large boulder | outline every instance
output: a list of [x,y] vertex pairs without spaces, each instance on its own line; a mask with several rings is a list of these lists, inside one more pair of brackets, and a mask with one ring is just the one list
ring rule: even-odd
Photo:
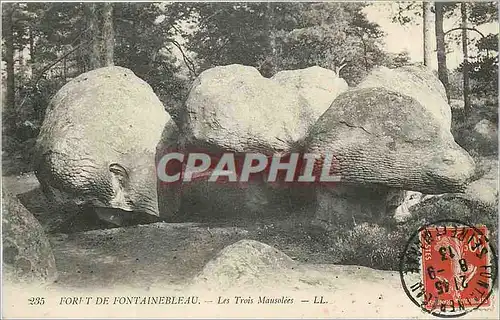
[[479,178],[470,183],[466,188],[464,192],[465,196],[471,199],[482,207],[494,210],[498,207],[498,196],[499,192],[498,187],[498,181],[499,177],[498,172],[499,167],[497,158],[482,158],[478,161],[480,169]]
[[212,148],[219,150],[238,152],[245,152],[254,151],[275,153],[287,151],[296,143],[304,138],[309,127],[315,120],[307,102],[298,92],[287,89],[271,79],[264,78],[257,69],[248,66],[236,65],[229,65],[212,68],[202,72],[194,82],[185,105],[184,118],[180,129],[184,136],[182,145],[189,146]]
[[[277,189],[259,179],[254,179],[247,183],[228,183],[222,179],[215,182],[208,181],[208,175],[213,171],[209,170],[199,177],[189,182],[178,181],[174,182],[167,182],[159,181],[158,186],[160,217],[168,221],[193,221],[191,220],[210,222],[225,218],[236,219],[260,216],[271,210],[276,214],[288,208],[287,193],[283,188]],[[181,152],[187,157],[192,149],[188,148],[184,149],[180,147],[180,133],[177,125],[171,119],[164,128],[161,140],[157,148],[156,162],[158,166],[162,157],[171,152]],[[186,169],[186,158],[181,166],[177,161],[168,162],[165,168],[157,168],[161,170],[166,170],[170,175]],[[212,160],[216,161],[218,157],[214,156]],[[199,151],[194,148],[194,152]]]
[[496,124],[492,122],[487,119],[483,119],[475,124],[473,129],[471,133],[468,138],[470,142],[472,149],[477,150],[479,153],[487,155],[496,154],[498,153],[498,129]]
[[170,119],[162,104],[148,84],[139,78],[130,70],[120,67],[105,67],[82,74],[62,87],[52,99],[48,107],[36,146],[35,171],[44,191],[53,203],[73,203],[77,205],[86,204],[103,209],[102,217],[112,217],[124,212],[143,212],[158,216],[156,168],[155,167],[155,151],[166,122]]
[[126,225],[130,223],[135,223],[139,216],[142,221],[149,217],[158,218],[151,215],[140,215],[115,209],[121,213],[116,215],[116,212],[108,212],[108,216],[102,216],[106,213],[106,209],[87,206],[75,207],[74,203],[70,202],[56,205],[47,199],[36,177],[32,172],[15,177],[11,176],[4,176],[2,180],[3,186],[7,188],[21,203],[25,208],[37,218],[46,233],[72,233],[90,230],[116,227],[116,225]]
[[447,128],[451,129],[451,108],[447,102],[447,98],[444,86],[433,72],[428,68],[421,66],[406,66],[394,69],[390,69],[386,67],[379,67],[374,69],[356,88],[367,88],[380,87],[395,91],[413,98],[418,102]]
[[474,127],[474,130],[480,135],[486,139],[490,139],[493,140],[498,138],[497,129],[497,127],[490,121],[486,119],[483,119],[477,123]]
[[387,89],[378,87],[358,89],[346,92],[337,97],[331,106],[311,129],[306,142],[307,151],[317,155],[317,164],[322,164],[326,158],[332,158],[331,174],[340,175],[340,182],[330,186],[323,186],[318,189],[316,220],[321,221],[320,226],[334,234],[338,234],[338,230],[351,230],[358,222],[374,223],[382,225],[395,225],[396,217],[407,214],[410,198],[406,197],[404,190],[418,191],[424,194],[437,194],[463,191],[473,175],[475,166],[474,162],[467,152],[456,144],[446,124],[420,104],[416,99]]
[[200,273],[194,279],[194,283],[207,285],[217,290],[225,290],[242,286],[247,287],[255,285],[259,288],[264,287],[262,281],[266,275],[272,276],[272,273],[286,272],[298,264],[284,253],[266,244],[253,240],[241,240],[220,251],[213,259],[208,262]]
[[[233,152],[238,163],[243,164],[243,158],[247,152],[260,152],[267,155],[276,154],[285,154],[302,143],[308,129],[314,122],[317,117],[304,97],[294,90],[283,86],[276,81],[264,78],[256,68],[239,65],[229,65],[217,67],[204,71],[194,82],[185,105],[186,109],[177,134],[170,134],[178,137],[178,149],[187,156],[191,152],[204,152],[211,155],[213,168],[224,152]],[[287,196],[284,188],[274,188],[258,178],[250,184],[209,182],[207,178],[187,183],[163,185],[162,188],[168,198],[181,193],[181,205],[183,216],[196,215],[202,218],[255,216],[276,209]]]
[[396,221],[400,222],[404,222],[407,218],[411,216],[411,208],[425,201],[434,197],[438,196],[440,195],[426,195],[416,191],[410,191],[403,190],[401,193],[402,198],[400,198],[394,210],[394,217]]
[[311,129],[306,142],[308,152],[317,154],[320,159],[331,155],[336,161],[332,169],[341,176],[342,183],[359,184],[363,185],[374,184],[406,190],[412,190],[430,194],[434,193],[455,192],[463,190],[473,174],[475,165],[471,156],[455,142],[446,124],[433,114],[414,98],[383,88],[364,88],[346,92],[339,96]]
[[[383,271],[355,265],[342,265],[299,263],[294,262],[286,254],[267,245],[256,241],[242,240],[225,248],[213,259],[206,264],[204,270],[194,279],[192,287],[197,293],[207,290],[216,294],[224,293],[223,297],[228,297],[232,304],[236,295],[255,305],[256,314],[263,314],[267,308],[271,304],[269,313],[271,317],[276,315],[276,308],[280,308],[281,315],[291,309],[290,316],[297,316],[297,311],[304,317],[316,313],[318,318],[343,318],[347,315],[362,318],[381,317],[391,317],[403,315],[417,318],[422,316],[422,311],[411,302],[402,291],[400,279],[396,271]],[[291,306],[301,302],[300,310]],[[365,229],[361,234],[367,238]],[[320,305],[320,312],[315,313]],[[365,261],[371,257],[365,256]],[[393,256],[398,257],[397,253]]]
[[483,156],[498,155],[498,130],[497,125],[498,119],[498,115],[491,111],[489,106],[483,103],[481,104],[473,104],[471,112],[465,117],[459,114],[455,116],[452,128],[452,132],[457,142],[465,149],[474,156]]
[[297,91],[306,99],[310,106],[315,119],[319,118],[330,106],[333,101],[339,94],[348,90],[347,82],[343,79],[339,78],[335,72],[318,66],[314,66],[309,68],[294,70],[287,70],[276,73],[271,79],[277,82],[290,90]]
[[[157,190],[158,192],[158,197],[159,215],[161,219],[171,219],[177,216],[180,210],[182,185],[178,183],[165,183],[158,178]],[[166,168],[159,168],[161,158],[171,152],[177,152],[181,151],[179,145],[179,128],[172,118],[165,126],[159,143],[158,144],[156,150],[155,162],[158,170],[166,170]]]
[[[490,239],[497,239],[498,235],[498,194],[496,194],[493,200],[489,202],[489,190],[484,194],[480,194],[466,190],[466,193],[448,193],[431,197],[410,208],[411,217],[407,217],[404,222],[405,228],[409,226],[418,227],[437,220],[451,219],[465,222],[471,225],[485,225],[488,230]],[[496,251],[496,241],[492,244]]]
[[[158,181],[158,188],[160,216],[163,220],[172,221],[196,220],[208,222],[226,218],[243,218],[262,214],[273,205],[273,210],[279,210],[286,193],[279,189],[275,190],[271,185],[264,183],[258,179],[245,183],[234,182],[230,183],[222,179],[215,182],[208,181],[208,176],[213,171],[209,170],[191,181],[187,182],[182,181],[168,182]],[[158,166],[162,157],[171,152],[179,152],[184,154],[185,158],[181,166],[176,160],[167,163],[165,168],[158,168],[158,170],[165,170],[169,174],[179,173],[186,168],[186,159],[192,149],[188,148],[184,149],[180,147],[179,139],[180,133],[176,124],[171,120],[166,125],[157,149],[156,161]],[[281,197],[273,200],[268,196]],[[217,161],[218,156],[214,156],[212,160]]]
[[42,227],[35,217],[22,205],[17,198],[2,188],[2,234],[3,256],[3,274],[6,280],[10,282],[43,283],[53,282],[58,277],[55,260],[48,238],[46,236]]

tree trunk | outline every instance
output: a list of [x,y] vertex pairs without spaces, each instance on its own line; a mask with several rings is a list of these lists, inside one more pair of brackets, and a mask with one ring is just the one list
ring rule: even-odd
[[103,55],[104,61],[103,66],[114,66],[114,41],[113,18],[113,3],[105,2],[107,3],[103,3],[102,16],[103,23],[102,27],[103,45]]
[[[85,72],[85,50],[81,47],[80,46],[78,52],[77,50],[76,59],[76,66],[77,74],[80,74]],[[78,43],[79,46],[81,44],[81,40],[79,40]]]
[[36,72],[36,68],[34,67],[36,62],[35,55],[35,50],[34,46],[35,42],[35,34],[33,29],[34,29],[33,25],[32,24],[28,26],[29,46],[29,64],[28,62],[29,74],[31,80]]
[[2,25],[5,47],[5,54],[4,59],[6,63],[7,82],[6,95],[6,107],[11,108],[15,108],[15,85],[14,62],[14,35],[13,20],[14,4],[10,3],[5,3],[3,6],[3,27]]
[[363,48],[363,53],[364,63],[365,71],[369,72],[368,60],[368,56],[367,46],[365,41],[362,35],[360,37],[362,42]]
[[67,60],[65,57],[63,60],[63,70],[62,77],[64,82],[68,81],[67,80]]
[[464,108],[464,115],[466,116],[470,114],[471,109],[470,94],[469,96],[470,90],[469,72],[468,57],[468,45],[467,28],[466,30],[467,24],[467,12],[466,3],[462,1],[461,6],[462,34],[462,39],[463,61],[463,66],[462,70],[463,74],[463,86]]
[[448,102],[450,101],[449,90],[449,83],[447,65],[446,60],[445,35],[443,29],[443,19],[444,13],[443,2],[435,2],[435,21],[436,43],[437,52],[438,70],[438,75],[440,80],[444,85]]
[[431,2],[425,1],[427,2],[423,2],[423,43],[424,65],[429,67],[431,62],[431,55],[432,51],[431,49],[432,27],[432,17],[431,6],[432,6]]
[[35,55],[35,47],[34,49],[35,42],[34,37],[35,37],[32,24],[29,27],[29,50],[30,60],[30,64],[34,64],[36,62]]
[[100,56],[100,43],[99,39],[100,37],[98,23],[97,14],[96,10],[98,5],[97,3],[90,3],[88,9],[88,17],[87,15],[88,23],[88,33],[93,41],[92,41],[90,45],[89,58],[89,64],[90,70],[96,69],[101,67]]

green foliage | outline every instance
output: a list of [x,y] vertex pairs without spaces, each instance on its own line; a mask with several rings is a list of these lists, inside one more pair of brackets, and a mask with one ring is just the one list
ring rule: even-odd
[[468,3],[469,9],[468,20],[475,25],[480,25],[485,23],[489,23],[493,22],[498,21],[498,3],[493,1],[494,2],[472,2]]
[[[492,102],[487,104],[497,104],[498,98],[498,34],[483,35],[476,27],[489,23],[498,23],[498,2],[442,2],[445,20],[446,19],[455,21],[455,26],[449,30],[445,30],[446,36],[446,46],[453,43],[462,44],[462,31],[461,26],[456,26],[460,21],[462,5],[465,6],[466,15],[469,52],[468,73],[470,80],[470,88],[469,97],[473,96],[475,99]],[[403,25],[414,22],[420,21],[422,6],[420,3],[405,2],[397,2],[398,7],[393,16],[393,22]],[[463,68],[463,63],[456,71],[452,71],[450,76],[449,83],[447,90],[451,97],[457,99],[462,99],[463,93],[463,76],[456,72],[462,72]],[[481,39],[477,40],[470,36],[481,35]],[[478,51],[477,55],[473,54]],[[489,119],[495,121],[495,119]]]
[[374,66],[382,63],[386,55],[381,48],[381,39],[383,35],[378,25],[368,21],[362,11],[366,4],[360,3],[226,3],[222,4],[208,3],[196,3],[191,9],[196,12],[198,28],[189,36],[188,48],[196,53],[200,71],[214,66],[238,63],[257,67],[264,76],[271,76],[279,70],[303,68],[316,65],[338,71],[349,83],[355,83]]
[[[324,239],[330,244],[331,255],[338,257],[337,263],[359,265],[385,270],[398,270],[399,259],[410,236],[424,225],[438,220],[449,219],[458,220],[472,225],[483,224],[489,229],[490,239],[497,239],[498,234],[497,213],[496,208],[487,207],[476,201],[455,195],[451,195],[446,197],[430,199],[411,208],[411,216],[405,221],[392,226],[369,223],[361,223],[348,230],[344,228],[330,231]],[[497,249],[496,241],[491,241],[492,248]]]
[[456,99],[463,100],[463,75],[461,71],[462,70],[454,70],[450,72],[449,77],[449,90],[451,99]]
[[258,66],[270,51],[270,44],[271,20],[268,10],[274,4],[258,3],[194,3],[192,9],[196,16],[197,28],[188,38],[187,48],[196,54],[199,61],[200,71],[218,65],[225,65],[234,63],[252,66]]
[[131,69],[137,76],[145,80],[153,89],[162,101],[169,112],[175,114],[177,105],[183,102],[187,94],[188,82],[178,74],[180,70],[176,58],[172,53],[172,42],[178,34],[178,24],[184,13],[175,6],[167,6],[162,8],[156,3],[129,3],[123,2],[114,4],[115,52],[115,64]]
[[[50,99],[65,83],[78,75],[91,69],[89,58],[92,42],[99,38],[89,30],[89,3],[14,3],[13,8],[13,32],[15,56],[15,105],[4,107],[4,136],[9,135],[12,141],[17,141],[18,147],[12,142],[8,151],[12,156],[16,154],[26,161],[30,158],[29,147],[37,135]],[[115,3],[113,12],[115,37],[115,64],[129,68],[140,77],[149,83],[170,111],[183,102],[187,93],[188,81],[179,75],[179,64],[176,58],[171,52],[171,42],[179,33],[175,27],[185,14],[178,6],[163,6],[152,3]],[[3,38],[7,36],[4,31]]]
[[[472,1],[467,3],[468,19],[473,25],[480,25],[498,20],[498,11],[497,2]],[[420,2],[398,1],[396,3],[397,7],[392,18],[392,22],[404,25],[415,23],[420,18],[422,17],[422,5]],[[443,9],[446,18],[451,18],[457,14],[461,2],[450,1],[448,2],[443,2]],[[435,11],[432,6],[432,11]]]
[[491,100],[487,98],[489,96],[483,96],[479,99],[474,97],[471,102],[471,113],[464,117],[462,110],[464,109],[452,110],[452,123],[451,130],[456,142],[470,154],[473,156],[476,155],[481,155],[485,156],[490,155],[498,155],[498,141],[489,137],[479,133],[475,128],[478,123],[484,119],[488,120],[493,124],[498,123],[498,97],[496,96]]
[[362,223],[349,230],[345,236],[337,237],[335,242],[332,242],[332,254],[340,258],[338,264],[357,265],[370,267],[383,270],[397,270],[399,261],[400,252],[404,249],[405,239],[398,233],[391,232],[385,227],[376,224]]
[[389,67],[394,68],[403,67],[401,66],[409,65],[411,60],[409,55],[408,51],[404,51],[394,55],[392,58],[391,65],[390,63]]
[[498,95],[498,34],[490,34],[479,40],[476,45],[479,52],[478,56],[473,61],[469,63],[470,76],[471,80],[471,92],[478,95],[497,97]]
[[[496,207],[488,207],[477,201],[463,197],[451,195],[440,198],[431,199],[413,208],[411,217],[402,225],[401,232],[409,234],[410,230],[416,230],[423,225],[437,220],[450,219],[454,219],[472,225],[484,224],[489,231],[490,239],[497,239],[498,235],[498,219]],[[497,248],[496,241],[491,241],[491,244],[496,251]]]
[[[498,34],[489,34],[475,42],[477,54],[470,59],[468,63],[468,69],[470,81],[470,92],[476,102],[476,107],[484,109],[487,111],[493,107],[497,111],[498,99]],[[463,87],[462,83],[454,83],[452,87],[455,95],[463,93]],[[485,118],[496,123],[497,121],[498,113],[487,112],[491,114]],[[462,63],[454,73],[463,72],[464,63]],[[455,82],[462,81],[462,74],[454,80]]]
[[322,3],[311,5],[310,9],[304,11],[304,27],[295,29],[288,32],[281,31],[277,36],[278,57],[279,64],[276,66],[278,70],[303,68],[316,65],[338,72],[349,84],[353,85],[359,82],[374,66],[383,64],[387,55],[381,48],[383,34],[377,24],[368,21],[362,10],[367,5],[360,3]]
[[415,22],[415,18],[423,16],[421,15],[422,8],[422,4],[416,2],[400,1],[396,2],[397,7],[394,14],[392,18],[392,23],[398,23],[403,26],[410,24]]

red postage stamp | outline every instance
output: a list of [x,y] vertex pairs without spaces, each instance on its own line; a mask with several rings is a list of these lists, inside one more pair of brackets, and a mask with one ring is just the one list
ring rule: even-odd
[[423,228],[419,233],[422,253],[422,269],[423,285],[426,295],[423,306],[427,311],[440,310],[464,310],[491,306],[491,299],[489,294],[492,284],[492,273],[490,261],[488,231],[485,226],[472,227],[466,226],[439,226]]

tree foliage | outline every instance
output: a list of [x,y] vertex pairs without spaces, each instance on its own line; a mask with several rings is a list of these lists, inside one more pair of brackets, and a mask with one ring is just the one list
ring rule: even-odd
[[[14,49],[16,53],[16,109],[37,111],[33,116],[34,120],[41,120],[48,100],[62,85],[72,78],[95,67],[91,64],[93,45],[103,39],[101,34],[96,34],[89,24],[92,20],[89,16],[90,3],[30,3],[26,4],[16,4],[16,19],[14,35]],[[168,53],[170,39],[174,38],[176,33],[172,27],[172,21],[179,21],[180,12],[151,3],[113,3],[114,47],[115,64],[132,69],[135,73],[156,88],[160,96],[170,97],[173,91],[175,98],[181,98],[175,95],[184,90],[183,81],[177,77],[178,66],[175,56]],[[163,16],[162,23],[157,22],[158,16]]]
[[[482,34],[477,41],[472,42],[475,54],[471,56],[468,66],[471,82],[471,93],[478,97],[486,97],[493,101],[497,101],[498,95],[498,33]],[[497,3],[491,2],[475,2],[468,5],[469,14],[468,18],[473,27],[488,23],[493,23],[498,22],[498,10]],[[463,64],[459,66],[459,70],[462,70]]]
[[149,83],[165,105],[166,109],[170,112],[174,110],[176,105],[182,102],[187,92],[187,81],[179,75],[179,62],[172,52],[176,37],[180,35],[179,22],[186,14],[176,6],[167,6],[163,7],[156,3],[133,3],[123,2],[115,4],[115,14],[114,18],[115,32],[115,64],[131,69],[137,76]]
[[188,48],[196,53],[200,71],[213,66],[238,63],[257,67],[264,76],[271,76],[279,70],[303,68],[316,65],[338,71],[350,84],[355,83],[374,66],[384,63],[389,56],[382,50],[382,40],[383,34],[377,24],[368,21],[362,10],[367,5],[363,3],[226,3],[222,4],[208,3],[197,3],[191,7],[197,18],[197,28],[189,37]]
[[[466,2],[467,21],[468,47],[469,54],[467,61],[468,66],[467,71],[471,81],[471,93],[477,97],[498,97],[498,33],[484,34],[477,28],[482,25],[490,23],[498,23],[498,2]],[[414,2],[398,2],[398,7],[393,16],[393,22],[404,25],[410,23],[419,22],[421,9],[420,3]],[[443,7],[444,15],[444,19],[450,19],[457,20],[460,14],[460,9],[463,2],[442,2],[439,4]],[[457,43],[461,44],[465,37],[460,36],[463,26],[461,25],[444,31],[445,35],[446,45]],[[464,67],[464,62],[455,70],[462,72]],[[458,92],[456,88],[452,88],[453,96]],[[470,35],[475,35],[478,40],[476,40]]]
[[[98,18],[108,4],[102,3],[95,7],[90,3],[12,3],[12,29],[3,28],[4,52],[13,51],[13,70],[5,70],[7,79],[13,74],[14,81],[6,84],[13,89],[14,99],[3,106],[3,131],[4,145],[16,152],[30,150],[44,117],[45,111],[51,97],[68,81],[82,73],[106,64],[102,61],[96,65],[92,61],[96,51],[103,53],[104,32],[96,32],[95,23],[99,29],[104,25]],[[187,80],[178,75],[179,63],[174,55],[168,52],[171,48],[171,41],[178,33],[174,27],[184,13],[176,8],[152,3],[113,3],[111,24],[113,28],[111,43],[113,51],[107,57],[114,56],[115,64],[129,68],[153,87],[168,109],[183,99],[187,92]],[[2,5],[4,17],[9,11]],[[12,45],[6,40],[13,39]]]
[[495,98],[498,96],[498,34],[490,34],[479,40],[476,44],[479,53],[472,62],[469,63],[470,76],[472,81],[472,93],[478,96],[485,96]]

